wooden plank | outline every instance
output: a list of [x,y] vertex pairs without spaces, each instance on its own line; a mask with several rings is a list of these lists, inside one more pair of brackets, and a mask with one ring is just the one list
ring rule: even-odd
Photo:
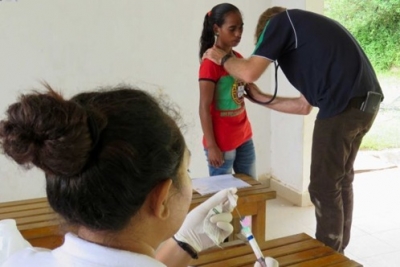
[[52,220],[50,221],[43,221],[26,224],[18,225],[17,226],[20,231],[26,230],[39,228],[41,227],[56,226],[60,225],[62,222],[62,220]]
[[21,211],[14,211],[0,214],[0,220],[10,218],[16,219],[17,218],[33,216],[37,215],[41,215],[45,214],[54,213],[54,212],[51,208],[47,207],[41,207],[43,208],[38,208]]
[[257,207],[257,212],[256,214],[252,216],[252,232],[257,242],[260,246],[262,246],[266,243],[265,237],[266,221],[265,223],[266,215],[266,201],[258,201],[255,206]]
[[42,197],[44,198],[37,198],[24,200],[14,201],[0,203],[0,209],[4,207],[15,206],[22,206],[31,204],[36,203],[44,203],[42,202],[48,203],[46,197]]
[[271,249],[266,250],[262,249],[263,253],[265,256],[269,256],[275,258],[282,257],[284,256],[302,252],[305,251],[318,248],[323,246],[324,245],[320,242],[314,239],[309,239],[311,240],[308,240],[296,243],[290,244],[285,245]]
[[[222,261],[225,266],[240,266],[255,262],[256,258],[252,250],[248,253],[242,254],[243,249],[239,255],[235,255],[229,252],[230,256],[225,253],[225,257],[221,257],[222,255],[218,254],[214,254],[212,258],[209,259],[209,263],[203,264],[200,266],[205,267],[216,267],[221,266]],[[320,247],[321,243],[311,239],[301,242],[292,244],[285,246],[286,245],[265,250],[263,250],[263,254],[277,259],[278,261],[280,256],[290,255],[299,252],[308,251]],[[310,259],[310,256],[306,258],[306,259]]]
[[288,253],[287,255],[274,257],[279,262],[280,266],[284,267],[285,266],[290,266],[301,263],[318,258],[319,258],[331,255],[335,253],[332,249],[326,246],[320,246],[298,252]]
[[350,260],[348,261],[342,262],[330,265],[328,266],[331,267],[363,267],[363,265],[359,263],[352,260]]
[[29,241],[32,246],[35,247],[45,248],[50,249],[54,249],[58,247],[62,244],[64,240],[64,236],[54,235],[56,236],[47,236],[39,238],[30,239]]
[[[1,210],[0,216],[2,216],[2,214],[6,214],[11,212],[22,211],[40,208],[46,208],[46,207],[50,208],[49,204],[46,202],[33,202],[35,203],[30,203],[23,205],[14,205],[8,206],[4,205],[3,207],[0,207],[0,212]],[[7,203],[2,203],[5,204]]]
[[[298,234],[280,238],[273,240],[267,241],[259,247],[264,251],[265,255],[271,256],[273,257],[281,255],[286,255],[292,251],[296,252],[323,245],[318,241],[314,240],[309,236],[303,233],[302,234]],[[250,254],[253,255],[253,251],[249,245],[242,242],[237,241],[236,244],[224,249],[218,248],[213,248],[203,252],[199,253],[199,259],[191,262],[191,265],[201,265],[206,263],[210,263],[232,258],[239,257],[242,255]],[[311,242],[313,243],[303,243],[306,242]],[[289,246],[287,249],[284,247]],[[269,254],[273,252],[273,255]]]
[[[275,199],[276,197],[276,191],[270,191],[265,185],[261,185],[259,186],[264,186],[265,188],[260,189],[252,188],[254,189],[249,189],[246,191],[241,191],[244,189],[239,189],[238,193],[237,194],[239,197],[238,201],[240,200],[244,204],[247,202],[251,202],[263,200]],[[192,202],[191,204],[196,206],[201,203],[208,199],[211,195],[210,193],[210,195],[198,196],[193,195]]]
[[[275,191],[271,191],[269,187],[266,185],[262,184],[258,181],[246,175],[236,174],[235,175],[233,175],[237,177],[253,186],[249,187],[241,188],[239,188],[237,193],[239,197],[239,198],[251,195],[255,195],[259,194],[261,198],[263,196],[266,200],[276,198],[276,193]],[[198,193],[195,191],[193,191],[192,202],[193,203],[195,204],[203,202],[211,196],[212,194],[205,195],[203,196]]]
[[50,235],[56,235],[63,236],[63,235],[65,231],[58,225],[50,225],[52,226],[47,226],[37,227],[32,229],[20,230],[21,234],[27,239],[31,239],[38,238]]
[[[300,234],[269,241],[267,241],[265,247],[262,248],[264,255],[275,258],[279,263],[281,267],[337,267],[362,267],[362,265],[338,253],[327,246],[305,234]],[[255,257],[253,252],[248,245],[238,245],[235,247],[230,247],[222,250],[218,253],[210,253],[214,258],[205,261],[201,253],[199,260],[191,262],[191,265],[201,267],[217,267],[221,266],[238,267],[254,267]]]
[[14,219],[23,237],[27,240],[34,246],[42,247],[50,249],[53,249],[59,246],[63,241],[63,236],[64,232],[61,232],[59,227],[62,223],[62,221],[58,215],[53,211],[48,202],[47,198],[37,198],[35,199],[31,199],[19,201],[0,203],[0,220],[5,219]]
[[[253,194],[253,192],[260,194],[262,193],[269,192],[273,192],[268,186],[257,182],[256,184],[252,184],[251,187],[238,188],[238,192],[237,193],[242,195],[244,196]],[[203,198],[207,198],[214,194],[213,193],[204,195],[202,195],[195,191],[193,191],[193,199]]]
[[[290,265],[286,265],[286,266],[291,267],[314,267],[316,266],[321,267],[330,266],[335,263],[343,263],[349,260],[348,258],[343,255],[332,250],[334,252],[330,255],[329,255],[315,259],[309,260],[305,262],[301,262],[296,264]],[[286,267],[283,264],[282,267]]]
[[[222,261],[218,263],[214,263],[213,265],[195,265],[198,267],[208,267],[212,266],[216,267],[219,266],[240,267],[253,267],[255,262],[254,259],[254,255],[251,261],[250,259],[249,262],[243,263],[241,263],[242,260],[237,261],[228,263],[225,262],[227,261]],[[303,264],[308,264],[305,266],[320,267],[363,267],[362,265],[352,260],[348,260],[348,261],[341,262],[337,264],[333,264],[333,265],[328,262],[326,264],[322,265],[313,265],[317,263],[314,262],[309,264],[308,262],[307,262]],[[296,265],[283,265],[280,263],[280,267],[287,267],[298,266]],[[246,260],[248,260],[247,257]],[[279,263],[279,258],[278,261]]]
[[272,240],[267,241],[265,245],[266,246],[260,247],[263,249],[268,249],[296,243],[309,240],[310,240],[314,239],[308,235],[304,233],[299,233],[301,234],[297,234],[279,238]]
[[53,213],[48,213],[50,214],[44,214],[26,217],[15,218],[16,221],[18,226],[21,226],[26,224],[30,224],[40,222],[58,221],[58,217],[57,214]]

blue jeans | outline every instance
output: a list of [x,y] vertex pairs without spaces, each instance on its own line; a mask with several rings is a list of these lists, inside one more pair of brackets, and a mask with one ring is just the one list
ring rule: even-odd
[[[253,144],[252,138],[241,145],[237,148],[233,150],[223,152],[224,159],[224,163],[220,167],[216,168],[208,164],[209,171],[209,175],[213,176],[225,174],[231,174],[233,169],[235,173],[245,174],[250,176],[256,179],[256,172],[255,161],[256,161],[254,144]],[[205,149],[205,153],[208,160],[208,151],[209,150]]]

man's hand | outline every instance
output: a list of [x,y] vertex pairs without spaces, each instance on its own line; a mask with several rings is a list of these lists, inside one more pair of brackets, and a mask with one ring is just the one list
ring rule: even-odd
[[258,86],[253,83],[248,83],[246,86],[245,90],[246,92],[245,97],[254,103],[268,102],[272,97],[271,95],[268,95],[262,92],[258,87]]
[[203,55],[202,60],[203,60],[206,58],[210,60],[219,65],[221,65],[221,59],[227,54],[224,50],[220,49],[215,46],[212,46],[214,47],[208,49]]

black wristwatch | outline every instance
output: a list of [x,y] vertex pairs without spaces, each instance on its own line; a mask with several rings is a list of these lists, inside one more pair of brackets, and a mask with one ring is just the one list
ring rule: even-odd
[[175,238],[175,236],[173,236],[173,238],[182,249],[186,252],[194,259],[198,259],[198,255],[196,251],[188,244],[184,242],[180,241]]
[[221,60],[220,65],[223,66],[226,61],[233,56],[232,53],[229,53],[227,54],[221,58]]

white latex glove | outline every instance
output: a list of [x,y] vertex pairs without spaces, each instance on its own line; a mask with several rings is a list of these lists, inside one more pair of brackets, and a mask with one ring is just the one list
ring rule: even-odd
[[[265,257],[265,262],[267,267],[279,267],[279,265],[278,261],[270,257]],[[257,261],[254,265],[254,267],[264,267],[258,262]]]
[[25,240],[17,228],[15,220],[11,219],[7,219],[3,220],[0,220],[0,267],[7,259],[7,258],[15,252],[31,246],[29,242]]
[[175,238],[180,241],[187,243],[194,249],[199,252],[210,247],[215,246],[214,242],[205,231],[203,226],[206,219],[215,224],[219,229],[219,236],[223,237],[222,240],[229,236],[233,231],[233,227],[230,223],[232,219],[231,210],[227,212],[225,210],[218,214],[208,216],[210,210],[221,204],[226,205],[229,201],[228,197],[233,195],[235,200],[237,201],[236,188],[229,188],[221,191],[212,196],[207,200],[194,209],[187,215],[185,220],[179,231],[175,234]]

